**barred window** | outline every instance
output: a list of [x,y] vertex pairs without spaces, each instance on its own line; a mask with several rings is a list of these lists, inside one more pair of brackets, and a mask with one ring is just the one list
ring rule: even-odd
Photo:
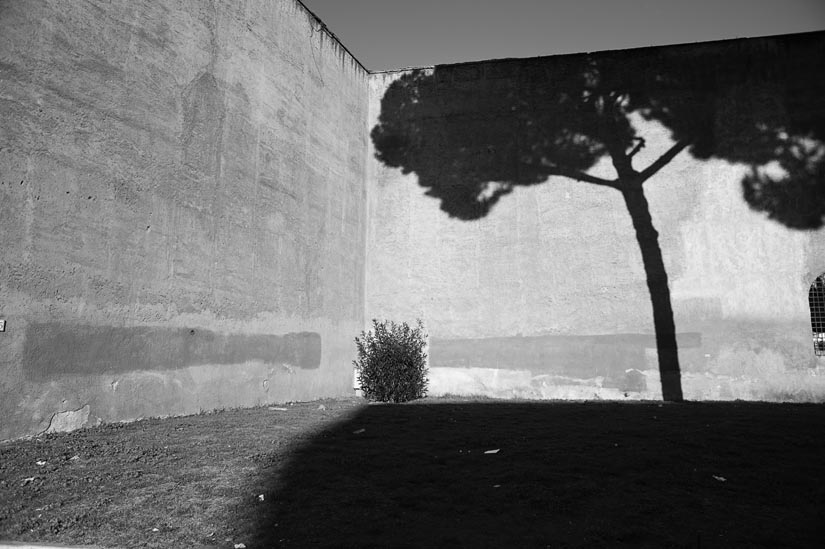
[[809,292],[809,302],[811,317],[814,349],[817,356],[821,356],[825,355],[825,272],[812,283]]

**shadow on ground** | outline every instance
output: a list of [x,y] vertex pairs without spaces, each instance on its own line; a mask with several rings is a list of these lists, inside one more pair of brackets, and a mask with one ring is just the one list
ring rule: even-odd
[[344,421],[319,432],[293,453],[290,463],[260,468],[261,481],[267,490],[265,504],[256,506],[252,517],[247,506],[243,520],[256,523],[251,546],[356,547],[539,547],[648,546],[652,547],[817,546],[825,538],[824,407],[820,405],[733,403],[696,404],[542,403],[424,402],[368,406]]

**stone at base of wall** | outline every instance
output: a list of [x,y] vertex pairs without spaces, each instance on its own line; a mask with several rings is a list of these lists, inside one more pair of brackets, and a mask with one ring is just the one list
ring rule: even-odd
[[45,433],[63,432],[67,432],[75,430],[85,426],[89,420],[90,410],[90,406],[87,404],[79,409],[72,411],[67,411],[55,413],[52,417],[49,426],[46,430]]

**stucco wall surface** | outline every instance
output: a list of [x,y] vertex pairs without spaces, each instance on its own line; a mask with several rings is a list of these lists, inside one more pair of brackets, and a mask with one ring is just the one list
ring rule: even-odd
[[126,1],[54,2],[0,2],[0,296],[0,317],[8,321],[0,341],[0,439],[108,421],[344,394],[351,391],[352,337],[363,327],[367,72],[294,0],[231,2]]
[[[431,394],[480,394],[500,397],[645,399],[662,397],[650,292],[634,227],[620,191],[558,175],[542,175],[535,150],[558,145],[577,129],[547,137],[537,126],[555,123],[543,110],[549,98],[530,106],[536,92],[563,102],[569,93],[548,93],[581,57],[559,57],[481,62],[370,75],[370,116],[373,140],[370,158],[366,316],[401,321],[424,320],[430,337]],[[669,283],[685,399],[824,400],[825,394],[823,359],[814,356],[808,301],[809,285],[825,268],[823,231],[790,229],[749,206],[743,198],[742,180],[752,168],[745,163],[717,157],[702,160],[684,149],[643,185]],[[632,159],[638,169],[649,166],[676,144],[672,130],[633,111],[628,122],[645,143]],[[608,180],[617,176],[609,157],[601,156],[583,172]],[[820,48],[794,60],[793,67],[816,66],[822,61],[822,34],[815,39]],[[614,66],[641,53],[627,50]],[[717,97],[715,105],[725,105],[731,97]],[[473,203],[469,210],[457,202],[463,198]]]

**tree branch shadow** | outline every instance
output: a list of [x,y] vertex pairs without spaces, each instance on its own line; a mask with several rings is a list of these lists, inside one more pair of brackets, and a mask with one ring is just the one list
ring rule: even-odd
[[[379,120],[371,133],[377,159],[386,166],[415,174],[426,195],[439,200],[441,209],[451,217],[470,222],[491,214],[495,205],[518,186],[533,186],[559,176],[620,191],[631,217],[644,266],[653,315],[664,400],[682,401],[681,373],[668,277],[644,190],[646,184],[654,184],[667,164],[686,149],[696,160],[718,158],[750,166],[751,174],[742,180],[743,196],[750,206],[790,228],[811,230],[822,226],[825,213],[825,78],[822,71],[812,70],[825,61],[825,32],[780,37],[727,41],[695,45],[440,66],[407,72],[390,84],[382,98]],[[646,142],[630,122],[634,115],[659,122],[671,131],[672,147],[648,166],[634,167],[633,159]],[[588,171],[604,158],[611,160],[617,176],[611,180]]]

